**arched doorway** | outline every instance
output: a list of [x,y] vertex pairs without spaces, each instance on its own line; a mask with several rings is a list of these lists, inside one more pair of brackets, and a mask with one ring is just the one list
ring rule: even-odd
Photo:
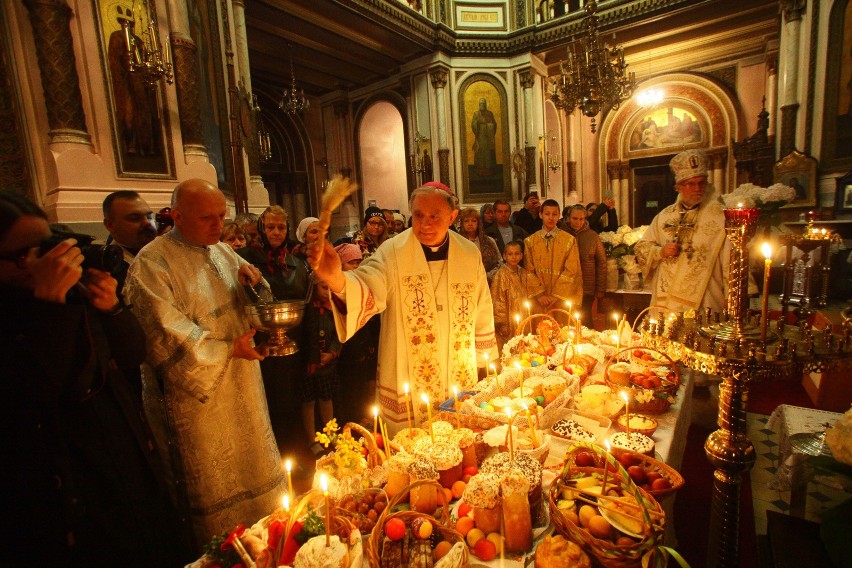
[[403,115],[397,105],[385,99],[376,99],[366,104],[359,116],[356,131],[360,178],[362,193],[362,210],[371,205],[402,212],[408,218],[408,179],[407,164],[408,156]]

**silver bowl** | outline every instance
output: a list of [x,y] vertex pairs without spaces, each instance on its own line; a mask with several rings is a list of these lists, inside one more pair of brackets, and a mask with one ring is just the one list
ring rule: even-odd
[[245,312],[249,319],[252,326],[269,334],[269,339],[264,347],[267,356],[285,356],[294,354],[298,352],[297,344],[287,336],[287,332],[300,324],[302,320],[306,302],[302,300],[289,300],[254,304],[245,307]]

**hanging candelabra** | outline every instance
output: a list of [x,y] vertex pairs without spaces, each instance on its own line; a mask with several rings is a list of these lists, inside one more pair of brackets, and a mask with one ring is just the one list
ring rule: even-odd
[[[136,25],[133,19],[132,12],[128,10],[129,18],[118,18],[125,40],[126,54],[128,69],[131,73],[140,73],[144,76],[145,84],[149,86],[156,85],[162,77],[171,85],[174,81],[169,46],[163,49],[157,29],[156,15],[154,11],[154,6],[149,4],[148,0],[143,1],[144,10],[148,17],[148,25],[141,38],[135,34]],[[139,20],[140,28],[144,27],[143,21],[140,16]]]
[[262,108],[259,106],[256,95],[252,95],[252,109],[255,115],[256,120],[257,142],[259,159],[265,162],[270,160],[272,156],[271,145],[271,137],[262,118]]
[[287,46],[291,50],[289,59],[291,75],[291,83],[289,87],[284,89],[278,107],[282,110],[289,114],[301,113],[309,109],[310,104],[302,89],[297,89],[296,80],[293,64],[291,46]]
[[596,132],[595,117],[606,108],[617,109],[622,102],[631,96],[635,87],[635,76],[632,72],[627,75],[623,51],[621,47],[611,47],[601,41],[598,32],[597,3],[593,0],[585,4],[584,34],[566,48],[568,60],[559,62],[560,77],[551,84],[550,97],[557,107],[570,113],[576,108],[580,108],[583,114],[591,119],[591,132]]

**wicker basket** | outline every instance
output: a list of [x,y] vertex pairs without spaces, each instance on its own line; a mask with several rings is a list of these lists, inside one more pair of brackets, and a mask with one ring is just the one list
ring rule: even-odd
[[[630,399],[630,413],[660,414],[666,412],[673,402],[680,385],[680,373],[678,367],[667,354],[650,347],[632,347],[618,350],[608,362],[604,374],[606,384],[612,388],[614,392],[624,391],[628,392]],[[652,389],[643,388],[635,385],[627,387],[611,381],[609,377],[609,367],[618,360],[619,355],[630,351],[630,357],[637,360],[630,360],[634,363],[645,360],[635,358],[634,351],[644,351],[656,353],[653,365],[647,365],[653,367],[667,367],[674,375],[674,381],[666,381],[662,386]],[[639,401],[635,398],[638,393],[649,390],[653,392],[653,397],[647,401]]]
[[[684,479],[680,473],[672,467],[661,461],[643,454],[620,448],[612,448],[611,453],[614,458],[619,461],[623,454],[632,454],[634,462],[642,466],[646,473],[657,473],[667,480],[672,484],[670,488],[661,490],[643,489],[646,492],[658,500],[674,493],[682,487],[685,483]],[[576,467],[575,459],[577,446],[571,448],[566,457],[566,462],[571,465]],[[599,454],[594,454],[596,462],[594,468],[603,468],[603,457]]]
[[[355,439],[359,434],[363,439],[364,446],[367,450],[367,454],[366,459],[368,468],[379,466],[385,462],[385,455],[383,451],[378,448],[376,441],[371,432],[362,426],[356,423],[349,422],[344,425],[341,431],[341,435],[349,432]],[[317,471],[324,470],[330,473],[334,473],[326,467],[334,462],[332,453],[317,459],[316,466]]]
[[[381,552],[384,539],[384,526],[391,518],[399,518],[405,522],[407,526],[416,518],[421,517],[429,520],[433,525],[433,531],[439,532],[443,538],[453,544],[460,542],[464,543],[464,537],[450,526],[450,508],[444,491],[436,481],[422,480],[412,483],[392,499],[377,520],[376,525],[371,534],[366,549],[366,557],[372,568],[381,568]],[[426,485],[436,485],[437,494],[441,504],[439,517],[435,517],[414,511],[402,511],[392,512],[401,501],[402,495],[407,495],[413,488]],[[468,562],[467,546],[464,549],[462,566],[467,566]]]
[[[614,542],[593,537],[588,530],[576,524],[566,517],[557,506],[557,500],[566,481],[577,474],[592,475],[602,475],[604,470],[600,468],[588,467],[579,467],[567,461],[561,474],[552,484],[548,493],[551,519],[557,531],[565,537],[583,546],[597,561],[600,565],[612,568],[635,568],[640,566],[642,557],[664,543],[665,515],[659,503],[647,493],[636,486],[614,457],[595,445],[580,443],[573,448],[586,448],[596,454],[603,465],[604,459],[612,473],[607,478],[624,493],[632,496],[640,506],[642,519],[646,528],[643,538],[631,545],[619,545]],[[577,488],[576,493],[596,499],[601,499],[596,495],[587,493],[583,490]]]

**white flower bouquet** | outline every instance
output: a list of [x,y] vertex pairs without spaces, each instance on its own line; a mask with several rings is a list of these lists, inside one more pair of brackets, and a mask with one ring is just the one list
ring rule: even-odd
[[635,228],[626,225],[621,225],[616,232],[602,232],[599,236],[601,240],[608,258],[620,259],[625,256],[634,255],[634,249],[635,245],[641,238],[649,226],[646,225]]
[[776,225],[778,220],[774,218],[780,208],[796,198],[796,190],[786,185],[777,183],[765,188],[750,183],[746,183],[739,186],[732,192],[721,196],[720,200],[725,207],[729,209],[740,208],[759,208],[761,213],[758,225]]

